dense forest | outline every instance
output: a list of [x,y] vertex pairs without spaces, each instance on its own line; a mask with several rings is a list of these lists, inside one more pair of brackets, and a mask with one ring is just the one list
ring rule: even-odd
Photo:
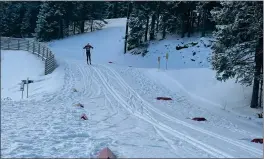
[[253,89],[251,107],[256,108],[261,106],[263,77],[263,1],[244,1],[240,2],[226,1],[146,1],[121,2],[113,1],[69,1],[65,2],[61,1],[29,2],[13,2],[0,2],[0,30],[1,36],[16,37],[34,37],[40,41],[48,41],[63,38],[75,34],[87,32],[86,24],[89,25],[88,31],[93,31],[98,29],[106,23],[105,19],[116,18],[128,18],[125,39],[125,51],[147,46],[150,40],[160,40],[165,39],[168,34],[178,34],[182,37],[190,37],[196,34],[203,36],[212,35],[217,39],[212,47],[213,53],[211,59],[213,69],[217,71],[217,79],[223,81],[227,80],[231,78],[236,78],[238,82],[244,85],[253,85]]
[[[194,32],[200,32],[203,37],[207,32],[211,33],[215,28],[215,22],[210,20],[212,18],[210,12],[215,7],[220,6],[220,2],[182,2],[178,1],[176,2],[154,1],[150,2],[146,1],[134,2],[103,2],[99,1],[95,2],[90,1],[55,2],[49,1],[47,2],[1,2],[0,6],[1,10],[1,32],[2,36],[24,37],[36,37],[42,41],[48,41],[54,39],[62,38],[70,35],[69,28],[73,27],[76,31],[73,33],[85,32],[85,25],[84,23],[88,21],[91,25],[90,30],[97,29],[92,27],[95,26],[94,20],[104,23],[104,19],[117,18],[129,18],[128,24],[130,29],[128,38],[129,48],[131,49],[139,46],[143,43],[149,40],[154,40],[160,34],[163,39],[168,34],[180,33],[182,37],[186,36],[190,37]],[[137,37],[144,37],[141,39]]]

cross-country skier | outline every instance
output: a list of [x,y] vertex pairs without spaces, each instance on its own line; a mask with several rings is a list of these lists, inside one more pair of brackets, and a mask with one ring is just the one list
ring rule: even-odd
[[87,63],[89,66],[88,59],[90,62],[90,66],[91,64],[91,54],[90,49],[92,48],[93,50],[93,47],[88,43],[87,45],[82,48],[85,49],[86,49]]

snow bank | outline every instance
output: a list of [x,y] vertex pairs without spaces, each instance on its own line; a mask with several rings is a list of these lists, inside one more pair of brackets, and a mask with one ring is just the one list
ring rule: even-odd
[[148,70],[146,74],[151,78],[155,78],[163,85],[168,89],[173,91],[178,90],[182,91],[193,100],[200,103],[200,106],[208,109],[215,110],[218,108],[242,115],[256,117],[256,114],[261,110],[251,109],[249,108],[251,97],[252,87],[247,87],[243,86],[238,83],[235,83],[235,79],[233,79],[223,82],[216,80],[215,75],[215,71],[207,68],[193,68],[189,69],[171,70],[166,71],[164,70],[159,71],[155,69]]
[[[169,54],[168,65],[168,69],[172,69],[193,68],[208,68],[210,65],[207,59],[211,53],[210,44],[209,40],[212,38],[187,37],[183,38],[176,36],[170,36],[165,39],[160,41],[156,40],[157,41],[151,41],[147,50],[149,52],[144,57],[128,54],[126,56],[126,62],[130,65],[137,67],[146,68],[158,68],[158,60],[157,62],[158,57],[161,57],[161,68],[166,68],[166,59],[165,57],[167,52]],[[177,46],[185,46],[189,47],[178,50],[176,48]],[[129,53],[133,52],[132,49]],[[205,42],[208,45],[204,45]]]
[[[36,97],[40,97],[39,95],[44,92],[51,92],[59,88],[61,82],[56,82],[60,80],[59,76],[62,75],[56,69],[54,73],[44,77],[44,63],[41,59],[30,53],[26,51],[2,50],[1,51],[1,90],[2,96],[1,94],[1,99],[10,98],[13,100],[21,100],[21,95],[20,86],[21,80],[25,80],[28,78],[36,82],[29,84],[29,99]],[[25,86],[24,99],[26,96],[26,88]]]

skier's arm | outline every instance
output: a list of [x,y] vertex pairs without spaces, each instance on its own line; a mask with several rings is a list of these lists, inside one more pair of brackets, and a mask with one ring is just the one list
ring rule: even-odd
[[88,46],[86,45],[82,48],[84,49]]

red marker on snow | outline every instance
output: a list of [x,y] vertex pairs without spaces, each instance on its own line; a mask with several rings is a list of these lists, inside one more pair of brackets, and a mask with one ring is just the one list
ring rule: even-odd
[[199,121],[205,121],[207,120],[203,117],[194,117],[196,118],[192,118],[192,120]]
[[116,157],[111,150],[107,147],[103,149],[99,152],[99,154],[97,158],[102,159],[115,159]]
[[250,141],[252,142],[259,143],[263,144],[263,139],[259,138],[257,138]]
[[88,120],[88,117],[84,114],[82,114],[81,119],[86,120]]
[[160,100],[173,100],[171,98],[167,97],[158,97],[155,99]]

